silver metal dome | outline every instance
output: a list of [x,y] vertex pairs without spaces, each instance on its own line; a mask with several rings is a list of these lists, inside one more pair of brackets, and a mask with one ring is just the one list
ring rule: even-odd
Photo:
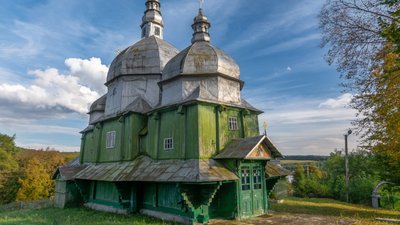
[[104,95],[98,99],[94,102],[92,104],[90,107],[89,114],[97,111],[104,112],[105,108],[106,100],[106,95]]
[[236,63],[231,57],[221,50],[215,47],[208,42],[204,41],[194,42],[191,46],[182,51],[168,62],[163,71],[162,80],[167,80],[174,77],[178,75],[189,74],[221,74],[232,77],[238,79],[240,78],[240,71],[239,67]]
[[107,83],[111,82],[111,81],[120,76],[127,75],[144,75],[148,74],[152,75],[157,74],[161,74],[164,67],[169,60],[178,54],[178,50],[170,44],[163,40],[155,36],[151,36],[141,40],[133,45],[125,49],[115,58],[111,64],[107,77]]

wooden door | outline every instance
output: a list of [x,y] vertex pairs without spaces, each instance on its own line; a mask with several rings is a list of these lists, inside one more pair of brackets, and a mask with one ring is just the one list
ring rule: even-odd
[[243,217],[249,217],[253,214],[252,205],[252,200],[251,179],[251,165],[241,166],[241,187],[240,185],[241,191],[241,213]]
[[263,173],[264,171],[261,163],[247,163],[242,165],[240,171],[241,180],[240,185],[241,198],[240,201],[241,217],[245,218],[260,215],[264,213],[264,185],[262,181],[263,177]]
[[252,166],[252,196],[253,206],[252,204],[253,215],[260,215],[264,213],[264,208],[263,204],[264,200],[264,193],[263,188],[262,175],[263,171],[261,165],[256,165]]

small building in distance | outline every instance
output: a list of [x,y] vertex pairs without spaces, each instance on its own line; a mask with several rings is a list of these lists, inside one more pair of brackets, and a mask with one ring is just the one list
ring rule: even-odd
[[210,43],[209,29],[211,25],[201,8],[193,22],[192,44],[180,52],[169,43],[163,40],[163,20],[161,14],[159,0],[146,0],[146,9],[141,23],[142,39],[119,53],[110,66],[106,82],[107,93],[91,105],[89,113],[90,117],[88,127],[82,131],[82,139],[79,163],[59,167],[54,176],[57,181],[56,205],[63,207],[67,205],[80,202],[90,208],[119,213],[137,212],[160,218],[189,224],[198,223],[207,223],[211,218],[242,219],[268,213],[268,192],[275,179],[269,180],[266,171],[267,161],[283,156],[267,137],[259,134],[258,115],[263,112],[252,106],[240,96],[244,83],[240,78],[240,69],[234,60],[227,54]]

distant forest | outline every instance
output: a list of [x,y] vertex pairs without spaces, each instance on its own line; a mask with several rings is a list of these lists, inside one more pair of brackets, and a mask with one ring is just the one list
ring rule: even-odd
[[316,161],[323,161],[328,159],[329,157],[330,156],[313,155],[285,155],[283,159],[284,160],[293,160]]
[[50,148],[48,148],[41,150],[33,150],[21,148],[15,145],[15,136],[11,136],[0,134],[0,204],[6,204],[15,201],[36,200],[44,198],[48,198],[54,195],[54,182],[51,178],[56,168],[75,158],[80,154],[76,153],[62,153]]

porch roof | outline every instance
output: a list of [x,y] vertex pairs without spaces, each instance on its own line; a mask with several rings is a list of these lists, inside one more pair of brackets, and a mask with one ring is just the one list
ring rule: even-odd
[[280,165],[270,161],[271,162],[267,162],[266,169],[266,174],[267,174],[269,178],[278,177],[284,177],[292,174],[292,172],[284,168]]
[[86,165],[82,165],[79,163],[80,159],[78,156],[77,158],[76,158],[65,165],[63,166],[58,167],[52,176],[52,179],[57,179],[57,176],[60,175],[59,178],[59,179],[64,180],[73,180],[75,175],[86,167]]
[[[280,158],[284,157],[282,155],[272,143],[267,136],[262,135],[260,136],[251,137],[245,138],[233,139],[225,148],[221,153],[214,157],[214,159],[263,159]],[[260,148],[257,147],[262,147]]]
[[149,157],[141,155],[133,161],[125,162],[103,163],[89,165],[75,176],[75,179],[88,180],[111,181],[115,182],[120,181],[171,182],[191,182],[195,183],[202,182],[208,182],[232,180],[239,180],[238,176],[213,159],[196,159],[180,160],[176,159],[164,160],[154,160]]

